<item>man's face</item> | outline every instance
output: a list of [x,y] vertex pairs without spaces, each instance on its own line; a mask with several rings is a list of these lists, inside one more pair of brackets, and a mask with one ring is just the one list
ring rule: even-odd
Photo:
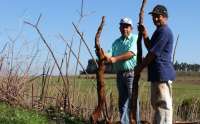
[[154,23],[157,27],[159,27],[165,24],[166,24],[166,22],[167,18],[165,16],[158,14],[152,14],[152,19]]
[[132,32],[132,28],[131,25],[127,24],[120,24],[120,31],[122,36],[127,38],[130,34]]

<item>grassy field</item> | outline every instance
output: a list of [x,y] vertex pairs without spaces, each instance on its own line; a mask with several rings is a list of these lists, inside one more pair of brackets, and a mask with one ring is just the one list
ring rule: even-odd
[[0,103],[0,124],[49,124],[49,122],[46,116],[39,114],[33,111],[27,110],[17,107],[12,107],[4,103]]
[[[174,81],[172,85],[173,91],[173,96],[174,102],[177,102],[181,100],[181,99],[194,98],[200,98],[200,73],[187,73],[179,72],[178,74],[177,72],[177,77],[175,81]],[[116,82],[115,75],[107,75],[105,80],[106,88],[108,92],[111,91],[117,96]],[[81,89],[81,92],[84,92],[91,87],[96,85],[95,82],[91,82],[90,80],[92,79],[76,78],[77,82]],[[149,94],[149,90],[150,82],[147,82],[146,79],[146,74],[143,73],[140,82],[140,94],[142,95]]]
[[[194,99],[200,101],[200,73],[188,73],[179,72],[177,75],[176,81],[174,81],[172,85],[173,95],[173,99],[174,113],[174,118],[178,120],[181,120],[179,116],[180,116],[180,113],[178,110],[181,105],[182,107],[182,103],[189,100]],[[150,106],[150,83],[146,81],[147,78],[145,73],[143,73],[141,79],[139,83],[139,92],[142,110],[142,111],[151,109]],[[117,111],[117,103],[118,95],[116,85],[116,80],[114,75],[108,75],[104,76],[106,77],[105,81],[107,94],[109,97],[109,95],[112,91],[112,95],[114,99],[114,104]],[[83,95],[85,92],[88,96],[89,91],[94,84],[90,81],[91,79],[78,78],[77,81],[80,88],[80,91]],[[144,118],[150,118],[150,116],[151,110],[147,112],[144,112]],[[190,109],[195,109],[196,106],[195,105],[194,100],[192,104],[190,101],[192,107],[193,105],[194,107]],[[89,95],[92,96],[96,92],[94,88],[93,89],[91,92],[93,92]],[[98,98],[96,98],[93,96],[93,101]],[[189,112],[190,114],[190,111],[184,111],[185,113]],[[184,114],[182,113],[181,113],[182,116]],[[190,108],[185,108],[188,109]],[[189,115],[192,116],[194,115]]]
[[[45,80],[40,77],[34,80],[26,82],[24,86],[23,98],[24,101],[22,103],[29,107],[33,109],[38,109],[38,106],[40,106],[40,110],[45,110],[52,106],[56,107],[54,108],[56,112],[58,114],[63,111],[63,96],[62,92],[63,88],[63,83],[61,79],[59,80],[57,76],[47,76]],[[68,78],[69,82],[69,94],[68,94],[70,102],[72,108],[70,111],[72,115],[85,120],[89,119],[90,116],[94,109],[97,104],[97,99],[96,80],[95,75],[89,75],[89,77],[83,75],[80,76],[76,77],[71,76]],[[173,93],[174,117],[177,120],[181,120],[183,114],[179,115],[178,109],[186,99],[191,105],[196,102],[189,99],[200,99],[200,73],[186,73],[180,72],[182,73],[177,73],[176,81],[173,82]],[[139,84],[139,92],[141,104],[142,119],[149,120],[151,115],[152,115],[152,111],[151,106],[149,101],[150,99],[150,83],[146,81],[146,73],[144,72],[141,77]],[[106,94],[108,105],[113,105],[114,109],[113,116],[114,120],[119,120],[118,105],[118,92],[116,86],[116,79],[115,75],[105,75]],[[28,116],[25,116],[22,113],[14,111],[13,118],[21,118],[18,120],[24,120],[23,117],[28,120],[30,116],[36,117],[30,113],[30,115],[24,113]],[[184,111],[184,113],[193,113],[197,106],[193,105],[196,107],[186,109],[193,111]],[[199,118],[195,115],[188,115],[186,116],[192,116],[191,120]],[[45,120],[40,120],[42,118],[39,118],[41,124],[46,123]],[[6,113],[0,113],[3,117],[7,117]],[[4,118],[0,118],[0,121],[6,119]],[[71,121],[65,118],[67,122]],[[32,124],[38,124],[36,122]],[[41,94],[43,90],[43,95]],[[42,85],[44,86],[42,89]]]
[[[74,77],[69,77],[70,87],[71,100],[74,106],[79,106],[79,112],[81,109],[82,113],[78,113],[76,114],[81,114],[83,118],[88,118],[88,117],[92,112],[94,108],[97,104],[96,84],[95,75],[90,75],[88,79],[84,76],[75,77],[75,84],[74,81]],[[181,105],[184,100],[196,99],[200,99],[200,74],[198,73],[184,73],[182,72],[177,74],[176,82],[175,80],[172,85],[173,91],[173,95],[174,115],[179,121],[180,119],[175,115],[179,116],[178,109]],[[149,111],[144,113],[145,118],[150,118],[151,109],[149,99],[150,101],[150,83],[146,81],[146,75],[147,74],[143,73],[140,82],[139,87],[139,91],[142,110],[147,110]],[[110,101],[111,97],[112,97],[115,110],[114,118],[118,120],[118,112],[117,114],[118,108],[117,109],[118,103],[118,94],[116,86],[116,79],[115,75],[105,75],[105,82],[108,104]],[[54,92],[52,92],[55,87],[59,87],[63,86],[59,83],[55,83],[56,77],[52,78],[52,82],[50,82],[49,88],[52,89],[48,94],[54,96],[55,96]]]

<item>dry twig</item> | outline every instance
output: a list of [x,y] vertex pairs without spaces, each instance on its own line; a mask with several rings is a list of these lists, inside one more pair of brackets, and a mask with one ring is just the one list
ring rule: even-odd
[[[37,24],[33,24],[29,22],[25,21],[24,23],[29,25],[36,29],[36,30],[43,42],[46,46],[51,54],[56,65],[60,73],[60,75],[63,81],[64,85],[64,90],[65,98],[69,96],[68,93],[69,95],[69,88],[68,90],[69,86],[69,82],[65,82],[67,81],[65,80],[60,67],[56,58],[53,52],[47,42],[40,30],[39,31],[38,25],[42,15],[40,15],[36,23]],[[68,97],[68,103],[70,99]]]

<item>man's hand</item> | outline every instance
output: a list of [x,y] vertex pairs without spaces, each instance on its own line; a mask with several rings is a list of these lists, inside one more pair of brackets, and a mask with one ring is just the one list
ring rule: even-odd
[[117,61],[115,57],[110,57],[109,60],[110,63],[116,63]]
[[102,48],[103,57],[104,55],[104,60],[108,62],[108,63],[112,63],[111,57],[112,59],[112,57],[104,52]]
[[144,38],[148,37],[146,28],[145,27],[142,23],[141,25],[138,25],[138,31],[141,32]]

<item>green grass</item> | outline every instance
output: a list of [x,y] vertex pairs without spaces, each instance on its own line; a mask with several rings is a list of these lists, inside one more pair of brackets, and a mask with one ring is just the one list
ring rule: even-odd
[[184,83],[180,83],[176,82],[178,83],[175,82],[173,85],[173,92],[174,100],[178,102],[179,101],[184,99],[195,98],[200,98],[200,84]]
[[[49,121],[46,116],[39,114],[36,112],[23,109],[18,107],[14,108],[4,103],[0,103],[0,124],[46,124],[55,123]],[[175,106],[178,106],[183,100],[193,98],[200,98],[200,79],[199,75],[181,73],[177,75],[177,80],[173,82],[173,101]],[[74,85],[74,79],[75,78],[71,77],[69,78],[70,82],[70,88],[71,92],[70,93],[74,92],[75,99],[74,100],[74,104],[81,107],[85,108],[86,107],[91,108],[96,106],[97,97],[96,88],[96,80],[93,76],[93,79],[80,78],[76,77],[76,82]],[[109,96],[111,92],[114,100],[114,107],[117,108],[118,100],[118,93],[116,85],[116,80],[113,75],[109,75],[112,77],[105,79],[105,84],[107,96]],[[140,89],[140,99],[141,101],[145,101],[150,99],[150,83],[146,81],[146,77],[145,74],[143,74],[139,83]],[[47,96],[51,96],[54,97],[56,96],[58,92],[57,88],[63,89],[62,88],[63,84],[61,80],[58,83],[58,77],[54,76],[56,77],[51,77],[48,88]],[[67,116],[66,116],[63,121],[67,122],[67,124],[80,124],[85,123],[78,119],[73,117]],[[41,78],[38,78],[38,79],[34,81],[34,87],[35,95],[39,95],[41,91]],[[48,105],[52,104],[52,106],[54,102],[50,101]]]
[[35,112],[26,110],[18,107],[16,108],[14,108],[4,103],[0,103],[0,124],[49,124],[48,121],[47,117],[41,115]]
[[[74,106],[80,106],[80,108],[94,108],[97,104],[96,80],[94,75],[92,75],[92,79],[88,79],[84,76],[78,77],[76,77],[76,81],[74,85],[74,77],[69,77],[70,85],[70,95],[74,97],[73,102]],[[175,106],[175,110],[185,99],[189,99],[194,98],[200,99],[200,78],[199,73],[178,73],[177,76],[176,81],[174,81],[172,85],[173,91],[173,105]],[[106,91],[108,99],[109,99],[110,94],[112,91],[113,101],[116,114],[118,110],[116,109],[118,105],[118,93],[116,84],[116,80],[114,75],[105,75],[107,78],[104,80],[105,82]],[[147,80],[146,74],[143,73],[140,80],[139,85],[140,97],[140,101],[144,103],[144,107],[149,105],[150,107],[149,99],[150,101],[150,84]],[[48,88],[47,96],[51,96],[53,97],[57,96],[58,90],[63,88],[63,84],[61,80],[58,83],[58,77],[54,76],[56,77],[51,77]],[[41,77],[34,82],[35,92],[39,94],[41,91]],[[66,118],[67,123],[72,124],[76,124],[76,120],[70,120],[70,118]],[[83,116],[87,118],[91,113],[91,111],[87,111],[87,115]],[[47,105],[52,104],[53,106],[53,102],[49,101]],[[77,123],[79,123],[78,119]]]
[[[173,89],[173,98],[174,102],[176,102],[181,101],[181,100],[195,97],[196,98],[200,98],[200,80],[199,73],[185,73],[181,72],[177,74],[176,82],[175,80],[172,85]],[[78,78],[76,76],[75,91],[75,92],[79,92],[83,94],[88,94],[89,91],[96,93],[96,81],[94,77],[94,79]],[[112,92],[114,96],[118,96],[116,84],[116,80],[113,75],[109,75],[112,78],[109,78],[105,79],[105,82],[106,90],[108,93]],[[146,74],[143,73],[140,82],[140,92],[144,99],[150,94],[149,89],[150,83],[146,81]],[[57,86],[58,87],[62,87],[62,82],[61,79],[59,83],[58,81],[57,83],[58,77],[52,77],[49,84],[49,88]],[[69,79],[71,86],[73,86],[74,79],[75,78],[71,77]],[[50,92],[49,95],[51,96],[55,96],[54,92]],[[106,75],[104,76],[108,77],[108,75]],[[92,76],[95,77],[95,75]]]

